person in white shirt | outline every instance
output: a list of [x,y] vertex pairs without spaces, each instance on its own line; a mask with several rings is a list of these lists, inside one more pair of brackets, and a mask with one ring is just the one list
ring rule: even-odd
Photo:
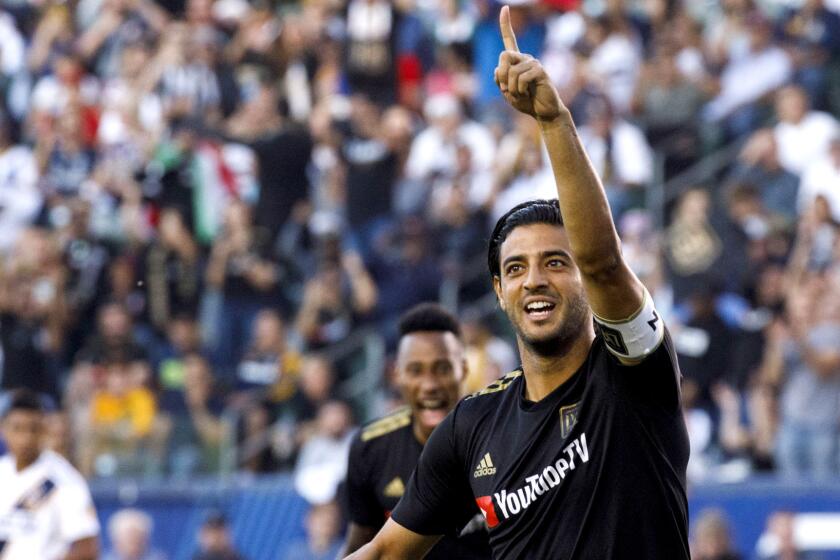
[[580,138],[594,168],[601,177],[614,216],[619,217],[629,208],[643,205],[645,189],[653,179],[653,152],[641,129],[625,120],[617,117],[608,101],[602,98],[594,98],[586,108],[586,124],[579,129]]
[[438,94],[429,98],[424,105],[424,114],[430,126],[418,134],[412,143],[406,166],[407,177],[419,181],[429,181],[435,174],[450,175],[456,170],[458,146],[467,146],[470,154],[471,171],[475,173],[491,169],[495,155],[495,143],[490,132],[485,126],[465,118],[458,100],[455,96],[447,94]]
[[23,231],[35,220],[43,202],[43,195],[38,186],[39,175],[35,156],[30,148],[22,144],[16,145],[12,140],[10,124],[6,118],[0,115],[0,253],[6,253],[14,246]]
[[720,90],[717,96],[704,107],[703,116],[707,121],[724,124],[730,136],[735,138],[754,129],[758,121],[759,114],[754,104],[764,96],[785,84],[791,77],[793,68],[790,56],[773,42],[771,23],[756,13],[748,17],[749,31],[749,48],[741,55],[732,57],[724,68],[720,78]]
[[833,137],[840,132],[840,123],[829,113],[809,110],[809,105],[806,93],[800,86],[788,86],[779,91],[776,97],[776,113],[779,120],[773,131],[778,149],[779,161],[784,169],[800,176],[810,163],[823,157],[827,153],[829,144]]
[[44,410],[37,395],[27,390],[20,389],[11,393],[8,405],[2,416],[2,434],[9,451],[0,460],[0,559],[6,560],[95,560],[98,556],[99,524],[89,490],[83,478],[68,461],[56,453],[41,448],[44,428]]
[[840,131],[830,141],[827,152],[824,156],[814,161],[806,167],[801,179],[798,194],[797,207],[800,215],[813,205],[814,201],[818,196],[822,196],[828,204],[832,218],[840,224]]

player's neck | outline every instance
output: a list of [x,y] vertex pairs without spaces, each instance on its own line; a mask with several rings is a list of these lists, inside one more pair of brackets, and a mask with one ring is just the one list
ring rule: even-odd
[[19,456],[15,455],[14,457],[16,470],[17,472],[21,472],[36,462],[40,455],[41,454],[37,454],[32,456],[27,456],[23,455]]
[[412,428],[413,434],[415,438],[421,445],[425,446],[426,443],[431,435],[431,431],[427,432],[416,420],[412,424]]
[[582,366],[587,357],[594,338],[594,333],[587,330],[574,340],[565,351],[556,355],[545,355],[539,354],[519,340],[519,348],[525,380],[525,396],[527,400],[534,402],[540,401],[572,377],[577,370]]

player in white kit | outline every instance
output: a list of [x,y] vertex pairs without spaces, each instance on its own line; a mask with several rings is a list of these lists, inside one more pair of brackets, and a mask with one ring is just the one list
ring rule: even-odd
[[0,458],[0,560],[95,560],[98,556],[98,537],[100,528],[89,490],[84,479],[72,465],[59,454],[43,449],[41,443],[44,427],[44,411],[38,396],[24,389],[13,392],[0,422],[3,437],[9,452]]

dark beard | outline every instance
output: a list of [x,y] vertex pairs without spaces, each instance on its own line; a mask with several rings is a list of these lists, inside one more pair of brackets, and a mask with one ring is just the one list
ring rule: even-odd
[[557,332],[547,338],[535,339],[527,336],[518,326],[514,324],[515,329],[520,340],[535,354],[542,357],[555,357],[565,355],[577,339],[585,332],[589,308],[586,299],[582,297],[567,299],[567,315],[564,320],[559,326]]

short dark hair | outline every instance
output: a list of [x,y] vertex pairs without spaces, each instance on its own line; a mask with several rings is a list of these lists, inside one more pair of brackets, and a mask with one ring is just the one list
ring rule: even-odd
[[491,235],[488,250],[488,268],[491,276],[501,276],[500,255],[500,247],[512,231],[517,227],[542,223],[564,227],[558,199],[537,199],[521,203],[510,210],[498,220]]
[[45,413],[45,406],[38,394],[28,389],[15,389],[10,393],[8,403],[2,412],[2,418],[6,418],[11,412],[18,410],[23,411]]
[[461,331],[459,323],[455,316],[440,305],[435,303],[422,303],[413,307],[403,314],[399,323],[399,329],[400,337],[416,332],[426,331],[439,332],[450,332],[460,339]]

